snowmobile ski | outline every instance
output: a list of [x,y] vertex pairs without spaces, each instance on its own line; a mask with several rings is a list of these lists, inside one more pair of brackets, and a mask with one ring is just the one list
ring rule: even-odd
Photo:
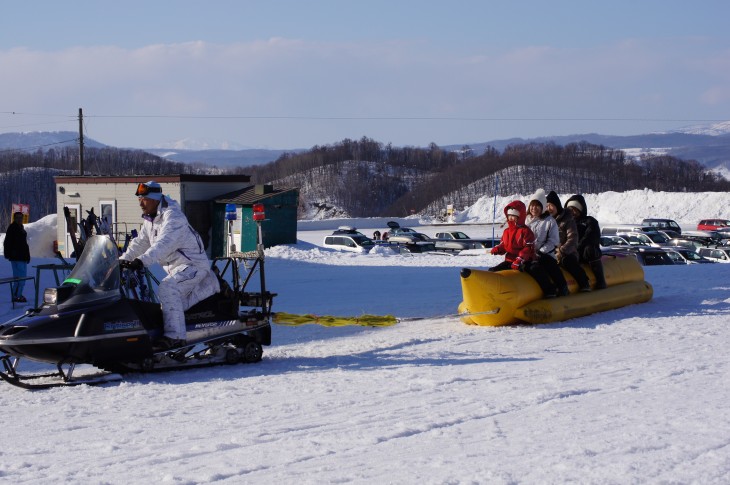
[[16,370],[20,359],[5,355],[0,358],[4,370],[0,371],[0,378],[11,385],[28,390],[34,390],[47,389],[57,387],[68,387],[80,385],[98,385],[121,380],[123,376],[110,372],[97,370],[79,375],[74,375],[75,364],[70,365],[65,371],[60,363],[57,367],[58,371],[54,372],[31,374],[25,374],[17,373]]

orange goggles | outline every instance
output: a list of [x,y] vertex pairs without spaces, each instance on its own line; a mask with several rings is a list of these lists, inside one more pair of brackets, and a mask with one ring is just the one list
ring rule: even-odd
[[139,197],[145,197],[152,193],[161,193],[162,191],[161,187],[150,187],[143,183],[138,185],[135,195]]

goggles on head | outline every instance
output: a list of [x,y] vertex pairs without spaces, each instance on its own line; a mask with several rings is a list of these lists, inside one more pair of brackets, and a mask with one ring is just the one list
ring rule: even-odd
[[162,187],[150,187],[144,183],[140,183],[137,188],[135,195],[139,197],[146,197],[152,193],[162,193]]

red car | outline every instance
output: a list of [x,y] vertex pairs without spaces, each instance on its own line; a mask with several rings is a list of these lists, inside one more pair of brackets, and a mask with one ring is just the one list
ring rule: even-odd
[[720,219],[706,219],[700,221],[697,227],[697,230],[708,231],[712,231],[724,228],[730,227],[730,220]]

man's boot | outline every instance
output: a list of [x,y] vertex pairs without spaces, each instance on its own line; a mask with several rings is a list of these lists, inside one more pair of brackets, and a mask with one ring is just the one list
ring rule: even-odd
[[590,267],[594,275],[596,280],[595,289],[605,289],[607,286],[605,279],[604,272],[601,260],[597,260],[590,263]]

